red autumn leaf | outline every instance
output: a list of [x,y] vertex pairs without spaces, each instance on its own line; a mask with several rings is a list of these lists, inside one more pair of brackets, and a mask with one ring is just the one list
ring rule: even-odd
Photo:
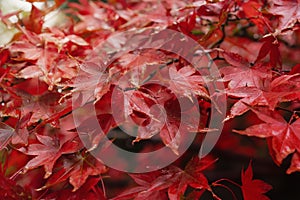
[[73,190],[74,191],[78,190],[86,181],[89,176],[93,176],[98,175],[107,171],[106,167],[100,162],[99,161],[95,159],[93,161],[95,162],[90,162],[90,160],[85,160],[85,158],[78,158],[80,159],[73,169],[73,167],[72,166],[72,171],[70,174],[69,183],[74,187]]
[[244,113],[249,110],[249,106],[245,105],[247,104],[251,106],[259,105],[262,106],[268,106],[273,111],[278,104],[278,103],[291,101],[299,98],[300,93],[299,86],[300,82],[298,73],[294,75],[283,75],[274,79],[269,84],[269,81],[265,81],[261,86],[255,87],[240,87],[233,89],[229,89],[227,93],[229,96],[241,98],[240,100],[235,103],[232,107],[230,111],[230,118]]
[[300,154],[298,151],[294,153],[292,158],[290,167],[289,168],[287,171],[288,174],[290,174],[297,171],[299,172],[300,170]]
[[184,194],[188,186],[189,186],[196,189],[204,191],[210,189],[208,182],[204,174],[203,175],[203,170],[204,170],[212,165],[215,161],[208,160],[202,159],[204,160],[200,160],[199,157],[193,157],[188,163],[185,168],[182,172],[177,174],[176,181],[169,187],[168,192],[169,199],[174,200],[180,200]]
[[35,5],[32,5],[32,9],[30,14],[31,15],[24,19],[24,24],[27,30],[37,33],[41,33],[42,26],[44,21],[43,22],[43,17],[45,14],[42,10],[38,9]]
[[[43,94],[34,95],[26,93],[26,91],[20,90],[19,93],[23,100],[22,104],[18,109],[22,110],[22,115],[26,115],[28,113],[33,113],[29,124],[36,122],[40,120],[47,120],[49,121],[47,122],[52,122],[59,119],[60,118],[62,114],[60,112],[69,107],[68,102],[61,104],[58,103],[58,101],[61,96],[59,93],[49,93],[46,89],[46,92],[43,87],[43,83],[41,83],[40,86],[39,90],[33,92],[41,93]],[[27,82],[27,89],[35,89],[31,87],[35,87],[37,86],[33,84],[38,82],[37,80],[34,80],[30,81],[26,81],[23,86],[20,84],[17,86],[21,87],[25,87]],[[52,119],[52,121],[48,120],[54,115],[57,115],[56,119]],[[32,79],[27,79],[30,80]]]
[[31,199],[32,197],[30,194],[30,193],[27,188],[23,188],[14,181],[6,177],[2,174],[0,174],[0,186],[1,184],[0,191],[0,197],[4,199],[15,200],[22,200]]
[[289,0],[285,1],[281,0],[274,0],[276,1],[272,1],[271,7],[268,10],[270,14],[274,15],[278,15],[280,18],[279,30],[282,30],[293,27],[293,26],[295,23],[300,21],[300,10],[299,1],[297,0]]
[[80,67],[81,71],[77,74],[75,79],[74,79],[72,84],[68,83],[68,86],[73,88],[70,93],[65,96],[71,95],[75,96],[72,98],[77,99],[79,105],[83,105],[88,102],[96,99],[96,101],[97,101],[110,90],[110,85],[112,84],[108,82],[108,75],[105,71],[105,67],[103,63],[101,62],[97,63],[89,62],[88,61],[81,64],[80,63]]
[[[150,103],[149,107],[145,107],[144,103],[144,109],[140,110],[140,112],[145,114],[145,116],[139,118],[141,123],[138,128],[138,134],[134,142],[137,142],[144,139],[149,139],[154,135],[159,133],[161,139],[164,144],[172,150],[175,154],[179,154],[178,149],[182,141],[185,137],[185,135],[191,132],[199,132],[203,131],[204,126],[201,126],[200,116],[198,107],[194,104],[198,101],[196,99],[192,101],[187,97],[182,97],[177,99],[175,95],[170,93],[170,91],[163,87],[159,89],[160,93],[155,94],[155,91],[148,90],[151,99],[146,100],[144,101]],[[161,100],[165,100],[165,102],[160,102]],[[155,102],[154,106],[152,104]]]
[[[167,200],[167,196],[165,192],[160,190],[165,190],[171,183],[171,176],[173,175],[168,173],[170,172],[150,172],[152,173],[142,174],[132,174],[130,175],[139,186],[129,189],[123,192],[119,195],[116,197],[112,199],[115,200],[122,200],[131,199],[133,198],[137,200],[140,200],[154,197],[155,198],[159,200]],[[152,188],[150,187],[154,187],[154,189]]]
[[179,125],[178,122],[174,121],[167,121],[163,127],[160,131],[160,136],[164,144],[170,148],[176,155],[180,155],[178,151],[182,135],[182,134],[179,129]]
[[[147,95],[145,99],[145,103],[147,102],[149,107],[143,110],[148,110],[148,113],[144,113],[147,115],[141,119],[143,123],[138,127],[138,134],[134,142],[136,142],[143,139],[149,139],[153,136],[161,131],[163,127],[166,128],[167,118],[168,113],[167,115],[165,108],[165,103],[173,99],[175,94],[171,94],[171,93],[166,87],[155,84],[151,85],[147,85],[147,87],[144,87],[139,90],[143,91]],[[176,112],[176,110],[172,111]],[[176,109],[178,108],[173,108]]]
[[[178,149],[180,144],[181,138],[181,134],[178,128],[179,126],[179,120],[167,119],[165,115],[170,113],[164,113],[163,108],[163,104],[161,108],[157,107],[151,107],[156,101],[155,99],[146,93],[138,91],[129,90],[124,92],[124,121],[129,121],[128,125],[132,124],[133,127],[136,123],[136,122],[141,123],[138,129],[138,134],[134,142],[144,139],[148,139],[155,135],[158,131],[164,144],[170,148],[176,154],[178,154]],[[172,110],[173,113],[179,113],[180,108],[171,105],[170,111]],[[138,112],[140,116],[136,116],[134,112]],[[150,120],[150,124],[146,123]],[[133,119],[134,123],[130,120]],[[123,121],[122,117],[120,120]]]
[[122,66],[123,70],[129,70],[133,68],[141,68],[146,66],[147,65],[153,65],[161,63],[164,59],[164,56],[162,52],[154,50],[146,50],[139,52],[140,51],[136,52],[130,53],[123,55],[119,58],[120,64]]
[[102,179],[99,177],[91,177],[89,178],[88,178],[85,184],[76,191],[75,192],[68,189],[55,191],[44,197],[46,199],[55,199],[59,200],[72,199],[86,199],[93,200],[106,199],[102,190],[97,184]]
[[[235,130],[235,132],[243,135],[254,136],[264,138],[270,138],[270,143],[271,151],[274,151],[275,157],[277,163],[281,164],[284,158],[291,154],[297,154],[300,152],[299,146],[300,140],[299,134],[300,128],[300,119],[296,119],[296,121],[288,123],[278,112],[269,110],[264,108],[260,110],[251,109],[256,114],[258,118],[262,120],[265,123],[258,124],[251,126],[244,131],[240,130],[239,131]],[[297,155],[296,155],[293,161],[293,166],[290,171],[295,170],[296,163],[297,159]]]
[[39,67],[35,65],[31,65],[33,66],[29,66],[19,71],[19,72],[16,76],[16,77],[21,78],[27,79],[31,78],[35,78],[39,77],[43,75],[43,73]]
[[[123,200],[130,199],[141,200],[154,197],[157,199],[162,200],[169,199],[174,200],[180,200],[187,188],[189,186],[193,188],[201,190],[205,190],[210,189],[206,178],[202,172],[211,165],[214,161],[201,160],[197,157],[195,157],[189,161],[184,170],[176,167],[169,167],[164,170],[152,172],[145,174],[132,174],[130,175],[139,186],[137,186],[126,191],[125,191],[113,199],[116,200]],[[164,191],[168,191],[168,198],[165,195]]]
[[[211,17],[214,19],[218,18],[215,22],[216,26],[212,28],[201,38],[201,42],[209,41],[215,43],[214,39],[215,40],[217,36],[222,37],[221,35],[222,35],[221,27],[223,24],[228,18],[228,12],[233,5],[234,4],[230,1],[218,2],[216,4],[212,4],[202,5],[206,3],[204,3],[201,1],[194,4],[194,5],[199,3],[200,4],[200,8],[198,9],[198,13],[199,17],[205,16],[206,15]],[[210,45],[212,44],[207,43]]]
[[248,167],[245,171],[242,171],[241,177],[242,181],[242,185],[241,187],[244,199],[247,200],[255,200],[253,199],[260,200],[269,200],[269,198],[264,194],[273,188],[272,187],[272,186],[268,184],[261,180],[253,179],[253,173],[251,163],[251,161]]
[[220,69],[220,72],[224,74],[223,81],[227,82],[228,81],[229,81],[228,86],[228,88],[232,89],[242,87],[260,87],[262,82],[272,78],[271,72],[266,66],[256,65],[252,67],[243,66],[237,67],[228,66],[230,67],[224,67]]
[[43,187],[38,190],[43,190],[60,183],[68,179],[69,179],[69,183],[73,186],[73,192],[77,191],[79,189],[83,186],[85,188],[89,186],[89,184],[85,185],[85,183],[87,180],[89,176],[97,176],[107,171],[107,168],[99,161],[87,153],[81,153],[83,154],[73,155],[76,156],[72,159],[65,159],[58,165],[61,166],[55,169],[59,169],[58,170],[50,176],[46,183],[44,187]]
[[2,49],[0,52],[0,67],[5,64],[9,57],[9,50],[5,49]]
[[28,133],[27,127],[29,123],[30,125],[30,121],[33,113],[31,112],[28,113],[21,117],[20,118],[16,124],[15,133],[12,138],[12,144],[22,144],[27,145],[28,143],[29,131]]
[[[28,162],[25,167],[25,171],[36,168],[40,166],[44,166],[46,173],[44,177],[47,178],[52,174],[53,167],[57,159],[63,154],[73,153],[77,151],[81,148],[81,143],[73,132],[63,133],[60,138],[53,138],[49,136],[41,135],[35,135],[40,143],[30,144],[27,149],[21,147],[20,151],[28,155],[36,156]],[[67,133],[69,135],[63,135]]]
[[82,38],[76,35],[72,34],[73,35],[67,35],[65,38],[66,41],[70,41],[74,43],[75,44],[79,45],[80,46],[87,46],[90,44],[88,43]]
[[289,73],[290,75],[298,73],[300,73],[300,64],[297,64],[294,66],[293,67]]
[[0,106],[1,110],[0,111],[0,116],[2,117],[9,116],[18,118],[20,116],[20,112],[18,109],[22,104],[22,99],[11,89],[10,88],[0,84],[1,85],[0,92],[1,90],[0,97],[1,102]]
[[2,122],[0,122],[0,149],[4,148],[9,142],[12,142],[12,144],[23,144],[27,145],[28,140],[28,136],[27,125],[30,120],[32,113],[29,113],[19,119],[16,124],[15,128],[12,127]]
[[282,66],[282,62],[281,55],[279,49],[279,45],[280,45],[277,39],[272,36],[269,36],[262,39],[264,42],[260,49],[259,53],[255,62],[257,62],[261,60],[267,56],[269,53],[269,61],[271,65],[273,68],[277,68],[277,63],[280,67]]
[[[148,116],[152,116],[150,114],[150,105],[154,103],[155,101],[151,96],[145,93],[138,91],[125,91],[124,94],[124,111],[125,117],[129,116],[130,115],[135,111],[143,113]],[[128,101],[128,105],[127,103]]]
[[[138,10],[134,12],[126,10],[128,11],[119,12],[122,17],[123,18],[127,21],[126,23],[121,25],[122,26],[119,27],[128,29],[134,26],[134,27],[138,27],[143,28],[141,27],[149,26],[149,24],[154,23],[156,27],[165,27],[172,24],[172,18],[168,16],[168,14],[166,8],[162,5],[164,4],[160,3],[149,2],[149,5],[145,4],[140,4],[141,8],[150,6],[152,8],[145,12],[141,12]],[[134,6],[133,8],[130,9],[134,9]]]
[[[133,127],[136,126],[144,126],[151,117],[155,117],[152,112],[151,106],[155,104],[156,100],[149,94],[139,90],[126,89],[121,89],[114,87],[113,95],[111,98],[111,102],[109,102],[111,111],[110,111],[114,117],[116,122],[120,125],[125,125]],[[139,138],[141,139],[148,139],[151,135],[149,132],[149,137],[145,136]]]
[[18,52],[22,53],[22,56],[17,59],[20,60],[36,60],[42,56],[42,49],[37,47],[35,44],[30,43],[26,41],[17,41],[19,42],[15,42],[10,48],[10,51],[13,53],[18,53]]
[[2,149],[10,142],[11,138],[15,133],[15,129],[14,129],[6,124],[2,122],[0,122],[0,149]]
[[263,34],[265,30],[265,23],[266,19],[263,20],[262,18],[263,18],[262,14],[260,11],[260,10],[263,6],[263,4],[261,2],[257,1],[249,1],[247,2],[243,2],[241,6],[245,15],[245,17],[250,18],[250,19],[258,28],[259,32]]
[[183,95],[189,98],[191,98],[195,95],[207,98],[209,99],[208,93],[204,86],[203,86],[205,83],[200,75],[195,75],[196,71],[197,70],[189,66],[186,66],[178,70],[177,70],[175,66],[173,66],[169,68],[170,84],[170,90],[177,94]]
[[138,128],[138,134],[134,142],[136,142],[143,139],[149,139],[161,131],[164,126],[166,118],[166,115],[163,111],[161,107],[157,106],[153,106],[150,112],[150,113],[152,117],[142,118],[144,124],[141,124]]
[[223,52],[223,56],[226,61],[230,64],[235,67],[243,68],[245,67],[249,67],[249,62],[248,60],[244,58],[240,55],[236,53],[228,52],[224,51],[226,52]]
[[181,31],[184,33],[189,35],[193,30],[195,28],[196,22],[196,18],[197,14],[198,13],[194,12],[192,14],[183,21],[180,22],[179,26]]

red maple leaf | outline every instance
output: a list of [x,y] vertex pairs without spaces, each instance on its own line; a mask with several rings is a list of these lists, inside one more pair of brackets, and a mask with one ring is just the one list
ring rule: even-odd
[[278,27],[280,31],[284,29],[293,27],[296,22],[299,21],[300,21],[300,11],[299,0],[274,0],[276,1],[272,1],[272,5],[271,8],[268,9],[269,13],[273,15],[279,15],[280,17],[280,23]]
[[29,134],[27,128],[26,128],[32,116],[32,112],[28,113],[24,116],[19,119],[18,120],[14,128],[2,122],[0,122],[0,149],[1,149],[6,146],[9,142],[12,142],[12,144],[23,144],[27,145],[28,141],[28,136]]
[[170,90],[177,94],[187,96],[185,97],[192,98],[194,94],[195,95],[207,98],[209,99],[209,96],[207,91],[205,87],[203,86],[205,83],[203,80],[202,76],[198,75],[195,75],[196,71],[197,70],[189,66],[186,66],[178,70],[177,70],[175,66],[171,66],[169,69],[170,81]]
[[15,133],[15,129],[6,124],[2,122],[0,122],[0,150],[4,148],[9,143],[11,138]]
[[272,186],[268,184],[261,180],[253,179],[253,173],[251,163],[250,163],[247,169],[241,173],[242,185],[241,187],[244,199],[245,200],[269,200],[269,198],[265,195],[263,194],[265,193],[272,189]]
[[20,151],[28,155],[36,156],[28,162],[25,167],[25,171],[36,168],[40,166],[44,166],[46,174],[45,173],[45,178],[48,178],[52,174],[52,170],[54,165],[56,161],[61,155],[71,153],[77,152],[81,147],[81,143],[75,133],[69,132],[64,133],[60,132],[62,133],[58,133],[58,138],[53,138],[49,136],[36,134],[37,139],[39,143],[33,143],[28,146],[28,148],[23,148],[25,147],[20,148]]
[[[271,78],[272,77],[271,72],[266,66],[258,65],[256,65],[252,67],[249,66],[249,63],[245,62],[244,58],[243,58],[237,54],[224,54],[224,57],[229,64],[234,65],[232,66],[224,67],[220,69],[220,73],[224,74],[223,81],[228,82],[228,88],[231,89],[242,87],[260,87],[261,83]],[[236,56],[231,56],[234,55]]]
[[[0,67],[6,63],[9,58],[9,51],[6,49],[1,49],[0,52],[0,58],[1,56],[0,61]],[[2,74],[1,75],[2,77]]]
[[259,32],[263,34],[265,30],[266,26],[266,23],[267,19],[263,17],[261,11],[259,10],[263,7],[263,3],[262,3],[259,1],[247,1],[249,2],[244,2],[241,4],[241,8],[242,8],[244,13],[243,14],[253,22],[258,28]]
[[272,68],[277,68],[277,64],[280,66],[278,67],[282,67],[282,62],[281,55],[279,50],[279,46],[280,44],[277,39],[272,35],[268,35],[260,40],[264,42],[260,49],[259,53],[255,62],[257,62],[261,60],[267,56],[269,53],[269,63],[271,64]]
[[32,198],[29,191],[28,192],[28,188],[23,188],[14,181],[6,177],[2,174],[0,174],[0,186],[1,184],[0,191],[0,197],[3,199],[9,199],[13,200],[17,199],[21,200],[30,199]]
[[65,181],[65,180],[69,179],[69,183],[73,186],[73,192],[77,191],[81,186],[88,187],[89,183],[86,186],[85,183],[89,176],[97,176],[106,172],[107,172],[107,168],[100,161],[96,159],[90,154],[83,151],[77,154],[64,159],[57,163],[56,171],[50,176],[45,185],[38,190],[43,190],[60,183]]
[[59,200],[70,199],[81,199],[98,200],[102,200],[106,199],[104,192],[102,190],[98,184],[101,179],[101,177],[89,177],[84,185],[77,190],[75,191],[69,190],[71,189],[58,190],[51,193],[47,195],[47,194],[42,198],[49,199],[55,199]]
[[232,97],[242,98],[236,102],[232,107],[230,111],[230,117],[232,117],[243,114],[251,108],[246,105],[255,106],[257,105],[262,106],[268,106],[273,111],[278,104],[278,103],[291,101],[294,100],[299,99],[300,95],[299,84],[300,84],[299,77],[299,73],[294,75],[283,75],[276,78],[270,82],[267,80],[259,86],[253,87],[240,87],[232,89],[228,89],[227,94]]
[[246,67],[250,67],[250,64],[248,60],[240,55],[236,53],[224,51],[223,54],[224,59],[230,64],[235,67],[243,68]]
[[235,130],[237,133],[250,136],[254,136],[264,138],[269,138],[270,142],[270,148],[271,153],[274,153],[274,158],[276,163],[281,164],[284,158],[286,158],[290,154],[294,154],[293,162],[291,168],[288,172],[299,170],[297,160],[298,162],[298,155],[300,151],[299,145],[300,143],[300,138],[299,134],[300,128],[300,119],[297,119],[293,122],[288,122],[276,111],[271,111],[265,108],[258,109],[260,110],[252,109],[252,110],[264,123],[254,125],[249,127],[245,130]]
[[[116,200],[122,200],[129,199],[133,198],[137,200],[152,199],[166,200],[164,199],[178,200],[182,198],[188,186],[196,189],[203,190],[210,190],[207,180],[203,173],[203,171],[211,165],[214,161],[201,160],[197,157],[192,158],[183,170],[174,166],[172,166],[160,171],[151,172],[146,174],[132,174],[130,175],[135,181],[138,185],[140,185],[125,191],[118,196],[113,199]],[[165,193],[166,190],[168,193],[168,199]]]
[[177,200],[181,199],[185,192],[188,186],[200,190],[209,190],[210,188],[207,180],[204,174],[203,175],[203,170],[204,170],[214,163],[216,161],[200,160],[199,157],[194,157],[189,161],[184,170],[178,173],[177,174],[176,181],[169,187],[168,191],[168,195],[171,200]]

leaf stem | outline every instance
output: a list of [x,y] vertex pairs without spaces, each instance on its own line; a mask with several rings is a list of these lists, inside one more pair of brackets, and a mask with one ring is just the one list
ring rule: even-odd
[[217,184],[219,184],[219,182],[226,181],[240,188],[242,188],[240,187],[242,186],[237,183],[231,180],[226,178],[221,178],[223,179],[220,179],[212,183],[212,185]]
[[236,196],[232,190],[232,189],[227,186],[223,184],[215,183],[217,184],[213,184],[213,186],[218,187],[216,186],[222,187],[228,190],[232,195],[234,199],[234,200],[238,200]]

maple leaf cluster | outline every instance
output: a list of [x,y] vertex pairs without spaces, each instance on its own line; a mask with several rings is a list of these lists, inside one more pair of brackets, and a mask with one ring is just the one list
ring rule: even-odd
[[[238,199],[230,184],[237,186],[245,200],[270,199],[264,194],[271,189],[270,185],[260,180],[253,180],[252,164],[241,174],[242,185],[228,179],[221,179],[211,182],[204,172],[214,170],[217,160],[210,157],[200,160],[194,150],[186,153],[189,160],[180,159],[173,164],[162,169],[142,174],[126,173],[136,184],[117,195],[105,187],[105,183],[114,173],[102,160],[95,157],[94,152],[104,154],[107,149],[123,138],[127,131],[133,136],[120,146],[142,153],[165,147],[174,155],[181,154],[180,147],[192,133],[196,133],[196,147],[201,146],[202,138],[215,132],[215,127],[208,127],[213,112],[224,114],[225,132],[266,138],[270,155],[276,164],[281,165],[286,158],[292,156],[287,173],[300,172],[300,123],[299,119],[300,97],[300,4],[298,0],[254,1],[233,0],[225,1],[186,0],[138,1],[111,0],[105,1],[80,0],[76,1],[16,0],[6,4],[0,0],[0,97],[0,197],[11,199],[170,199],[199,199],[207,197],[219,200],[223,196],[214,189],[221,187],[229,191],[234,199]],[[197,57],[196,53],[191,55],[191,47],[184,47],[184,41],[174,41],[175,36],[165,30],[172,30],[186,35],[202,47],[201,57],[210,58],[200,71],[187,61],[188,56]],[[257,120],[244,130],[226,130],[226,124],[250,113],[255,114]],[[232,145],[243,145],[233,136],[229,136],[230,143],[221,139],[215,148],[230,149]],[[101,128],[101,135],[92,125],[94,118],[90,116],[90,106],[94,109],[97,122]],[[208,71],[212,62],[217,66],[221,76],[216,78]],[[222,85],[225,89],[212,91],[208,88]],[[228,112],[224,113],[218,108],[228,104]],[[103,136],[111,137],[108,143],[103,144]],[[180,54],[169,52],[163,49],[176,49]],[[114,157],[118,153],[109,151],[109,156]],[[155,38],[157,32],[164,38]],[[80,121],[74,119],[76,115],[80,116]],[[227,100],[218,100],[225,95]],[[126,164],[120,161],[120,166]],[[148,46],[153,48],[139,48]]]

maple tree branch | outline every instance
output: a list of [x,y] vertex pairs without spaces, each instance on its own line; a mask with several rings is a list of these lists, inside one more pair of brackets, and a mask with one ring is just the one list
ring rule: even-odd
[[[170,65],[176,62],[179,62],[179,59],[175,58],[177,59],[172,59],[168,61],[164,64],[159,66],[159,70],[160,70],[168,66],[169,65]],[[149,81],[154,77],[157,72],[157,70],[155,70],[141,83],[144,84]]]
[[281,38],[277,38],[278,40],[279,41],[285,45],[287,47],[293,49],[299,49],[300,48],[300,44],[296,45],[298,44],[289,44],[288,42]]
[[220,39],[210,47],[211,49],[215,48],[220,47],[221,43],[223,43],[223,41],[224,41],[226,36],[225,29],[225,24],[227,23],[223,24],[222,24],[220,28],[220,29],[222,33],[222,35]]

